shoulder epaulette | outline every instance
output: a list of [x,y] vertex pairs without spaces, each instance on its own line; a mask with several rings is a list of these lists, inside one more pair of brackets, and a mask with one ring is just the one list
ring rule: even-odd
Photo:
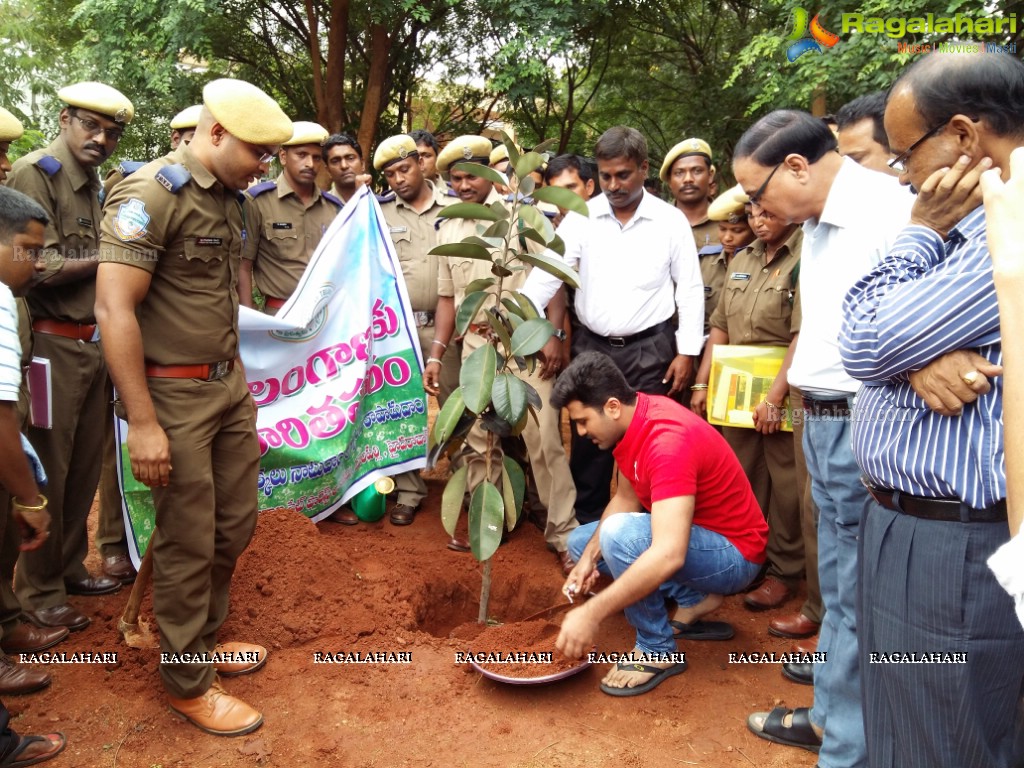
[[698,256],[715,255],[722,252],[723,248],[722,244],[708,244],[700,248],[698,252]]
[[449,186],[446,193],[448,197],[453,197],[457,198],[459,197],[458,193],[454,191],[454,189]]
[[123,161],[118,164],[117,169],[121,174],[125,178],[137,171],[147,163],[144,161],[132,161]]
[[330,202],[334,204],[340,208],[344,207],[343,201],[335,195],[329,192],[325,192],[321,191],[321,196]]
[[397,196],[393,190],[383,195],[376,195],[377,203],[386,203],[394,201]]
[[538,208],[544,216],[548,218],[553,220],[557,216],[558,212],[554,210],[550,210],[542,208]]
[[264,193],[272,189],[276,189],[276,183],[273,181],[266,181],[255,185],[247,189],[246,191],[249,196],[254,199]]
[[180,189],[191,180],[191,174],[182,164],[172,164],[164,166],[156,175],[155,179],[166,189],[173,194],[177,194]]
[[61,170],[62,166],[61,162],[56,158],[50,155],[41,155],[34,163],[45,172],[49,176],[54,176],[57,172]]

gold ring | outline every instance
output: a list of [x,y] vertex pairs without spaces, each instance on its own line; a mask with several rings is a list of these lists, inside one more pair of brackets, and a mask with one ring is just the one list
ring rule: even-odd
[[962,381],[969,386],[973,386],[977,380],[979,373],[977,370],[971,370],[961,376]]

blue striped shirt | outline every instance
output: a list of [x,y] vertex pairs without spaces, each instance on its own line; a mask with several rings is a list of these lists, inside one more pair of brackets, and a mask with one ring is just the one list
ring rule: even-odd
[[920,226],[907,226],[884,261],[850,290],[845,300],[840,349],[845,369],[864,384],[857,398],[852,430],[855,456],[868,478],[878,485],[925,497],[957,498],[973,507],[986,507],[1007,496],[1003,441],[1001,376],[993,379],[991,392],[964,406],[961,416],[948,418],[932,411],[910,386],[908,374],[947,352],[970,348],[996,365],[1002,362],[999,321],[983,208],[979,207],[953,227],[946,242],[933,230]]

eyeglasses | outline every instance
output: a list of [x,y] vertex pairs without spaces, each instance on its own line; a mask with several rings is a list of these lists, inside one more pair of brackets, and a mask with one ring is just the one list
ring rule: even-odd
[[104,128],[93,119],[86,117],[81,117],[76,113],[71,115],[72,118],[77,119],[84,130],[90,137],[99,135],[101,132],[106,139],[112,142],[119,142],[124,132],[120,129]]
[[784,162],[785,161],[780,161],[756,191],[752,194],[748,196],[750,204],[760,206],[760,200],[772,178]]
[[907,164],[913,151],[921,144],[928,139],[932,137],[945,127],[946,123],[945,121],[927,132],[916,141],[911,144],[905,151],[892,160],[888,162],[888,166],[895,171],[899,173],[905,173],[907,170]]

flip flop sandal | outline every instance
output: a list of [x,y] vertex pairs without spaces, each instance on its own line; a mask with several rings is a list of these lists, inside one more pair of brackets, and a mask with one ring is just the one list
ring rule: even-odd
[[628,697],[640,695],[648,692],[656,687],[667,678],[686,671],[687,665],[685,661],[666,668],[662,668],[639,663],[619,662],[616,666],[619,671],[627,670],[654,674],[651,678],[641,685],[631,687],[615,688],[607,686],[603,683],[600,684],[600,690],[609,695],[619,697]]
[[[63,733],[55,732],[45,736],[33,735],[22,736],[18,745],[13,751],[0,760],[0,768],[23,768],[41,763],[51,759],[63,751],[66,745],[66,739]],[[47,736],[55,736],[59,738],[59,744],[47,752],[34,757],[21,760],[17,759],[18,755],[22,754],[29,745],[36,743],[44,742],[53,745],[53,741]]]
[[[766,713],[755,713],[749,716],[747,722],[748,729],[757,736],[778,744],[802,748],[815,753],[819,752],[822,742],[815,732],[809,720],[809,708],[799,708],[791,710],[784,707],[776,707],[769,713],[760,729],[755,725],[755,718]],[[783,724],[785,716],[792,713],[792,722],[788,727]]]
[[735,633],[733,626],[726,622],[698,620],[689,624],[673,620],[669,622],[674,630],[673,637],[677,639],[698,640],[708,640],[721,641],[728,640],[734,637]]

